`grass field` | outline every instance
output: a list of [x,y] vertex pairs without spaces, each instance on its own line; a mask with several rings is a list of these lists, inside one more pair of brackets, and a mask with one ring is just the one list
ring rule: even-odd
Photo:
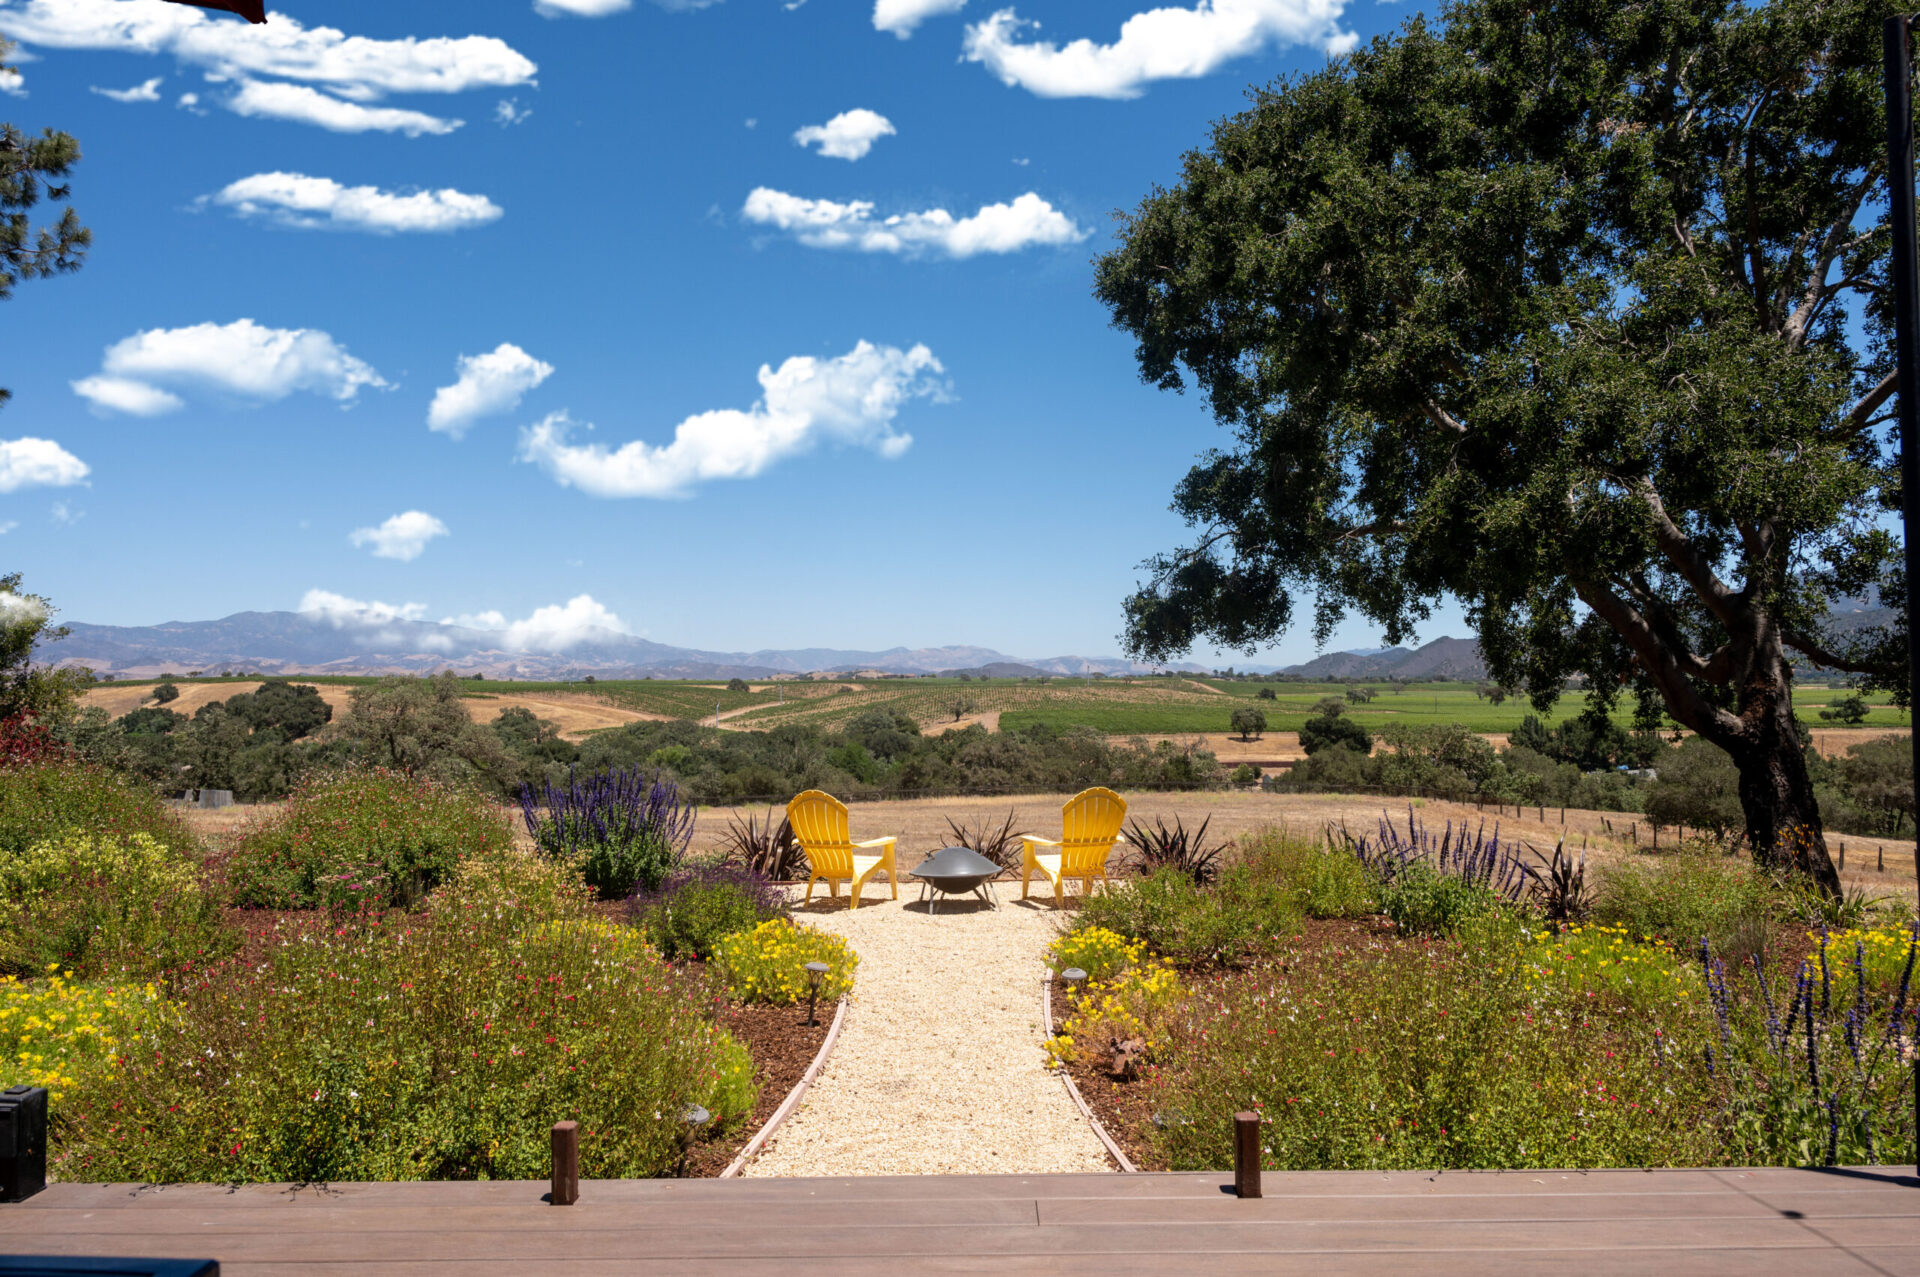
[[[1003,731],[1042,723],[1060,729],[1078,727],[1118,736],[1226,733],[1234,710],[1252,704],[1265,712],[1268,732],[1298,732],[1322,697],[1346,695],[1346,684],[1270,684],[1211,679],[1056,679],[1049,681],[913,679],[757,682],[741,693],[713,681],[609,680],[595,683],[473,680],[462,683],[469,697],[510,698],[551,693],[585,694],[639,715],[711,720],[717,709],[724,727],[761,731],[789,723],[832,730],[868,709],[883,708],[912,718],[928,731],[953,721],[956,700],[972,702],[968,715],[995,714]],[[1347,714],[1375,732],[1393,724],[1434,725],[1457,723],[1479,734],[1510,733],[1532,709],[1522,697],[1492,704],[1467,683],[1373,684],[1374,700],[1347,706]],[[1796,711],[1813,727],[1831,726],[1818,715],[1842,691],[1810,682],[1796,688]],[[1863,728],[1903,729],[1910,718],[1880,694],[1869,698],[1873,707]],[[1567,693],[1544,718],[1550,725],[1579,715],[1585,709],[1585,693]],[[296,676],[320,686],[345,686],[376,681],[367,677]],[[133,688],[153,683],[111,683],[116,701],[139,699]],[[179,679],[180,684],[253,684],[253,679]],[[1623,702],[1615,712],[1623,726],[1631,723],[1631,705]],[[1273,689],[1275,700],[1256,699],[1262,688]]]

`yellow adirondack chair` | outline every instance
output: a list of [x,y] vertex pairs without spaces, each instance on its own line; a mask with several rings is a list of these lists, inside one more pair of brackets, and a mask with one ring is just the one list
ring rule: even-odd
[[[823,791],[809,790],[794,797],[787,806],[788,819],[809,863],[810,873],[805,900],[810,901],[815,882],[827,880],[832,898],[837,898],[839,881],[851,881],[850,908],[857,909],[862,888],[877,871],[886,870],[893,898],[898,900],[898,873],[895,866],[895,835],[856,843],[850,840],[848,810],[843,803]],[[871,848],[881,848],[877,855],[868,853]]]
[[1125,800],[1111,790],[1095,786],[1080,793],[1063,805],[1063,838],[1057,841],[1023,834],[1022,899],[1028,898],[1030,877],[1037,870],[1052,884],[1056,908],[1062,907],[1062,880],[1077,879],[1082,883],[1082,894],[1090,894],[1095,876],[1107,884],[1106,862],[1121,831],[1127,808]]

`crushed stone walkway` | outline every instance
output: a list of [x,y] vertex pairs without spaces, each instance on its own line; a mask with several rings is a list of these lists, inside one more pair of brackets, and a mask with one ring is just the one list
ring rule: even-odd
[[811,926],[843,936],[860,956],[851,1002],[835,1050],[799,1108],[744,1174],[756,1177],[943,1174],[1025,1174],[1111,1170],[1102,1147],[1045,1060],[1039,1003],[1044,951],[1059,932],[1050,904],[1020,902],[1018,884],[996,883],[1001,909],[945,898],[930,916],[911,878],[892,902],[884,885],[869,885],[857,912],[839,901],[815,902],[794,912]]

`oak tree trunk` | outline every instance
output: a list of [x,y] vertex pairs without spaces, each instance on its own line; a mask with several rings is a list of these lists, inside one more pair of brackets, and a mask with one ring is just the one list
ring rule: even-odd
[[1839,877],[1827,851],[1818,805],[1793,716],[1788,663],[1778,645],[1764,641],[1739,688],[1740,731],[1719,742],[1731,755],[1739,772],[1738,790],[1753,856],[1762,867],[1805,874],[1826,895],[1840,895]]

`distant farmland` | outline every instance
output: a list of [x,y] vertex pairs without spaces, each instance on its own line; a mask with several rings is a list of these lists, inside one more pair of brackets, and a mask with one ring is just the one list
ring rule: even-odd
[[[789,723],[833,730],[864,711],[880,708],[909,717],[931,732],[953,721],[956,702],[969,702],[966,719],[995,716],[1002,731],[1043,724],[1059,729],[1080,727],[1123,737],[1229,733],[1233,710],[1252,705],[1264,711],[1269,732],[1297,732],[1324,696],[1345,696],[1348,684],[1263,683],[1187,678],[1005,680],[910,678],[753,683],[747,692],[728,691],[723,682],[666,680],[615,680],[598,682],[462,680],[465,693],[476,698],[503,698],[561,692],[589,696],[640,715],[712,722],[717,711],[723,728],[762,731]],[[1372,702],[1347,705],[1346,713],[1375,732],[1392,724],[1427,725],[1458,723],[1479,734],[1510,733],[1532,709],[1525,699],[1511,697],[1495,706],[1466,683],[1375,684],[1355,684],[1374,691]],[[1819,710],[1840,693],[1819,683],[1798,686],[1795,709],[1814,728],[1836,726],[1819,720]],[[1905,730],[1910,718],[1877,694],[1864,728]],[[1544,718],[1550,725],[1579,715],[1586,706],[1585,693],[1567,693]],[[294,681],[348,686],[379,681],[369,677],[295,675]],[[254,684],[257,679],[181,679],[177,683]],[[1623,726],[1631,724],[1631,703],[1623,698],[1614,715]],[[1256,699],[1263,688],[1275,692],[1273,700]],[[113,683],[116,690],[154,683]]]

